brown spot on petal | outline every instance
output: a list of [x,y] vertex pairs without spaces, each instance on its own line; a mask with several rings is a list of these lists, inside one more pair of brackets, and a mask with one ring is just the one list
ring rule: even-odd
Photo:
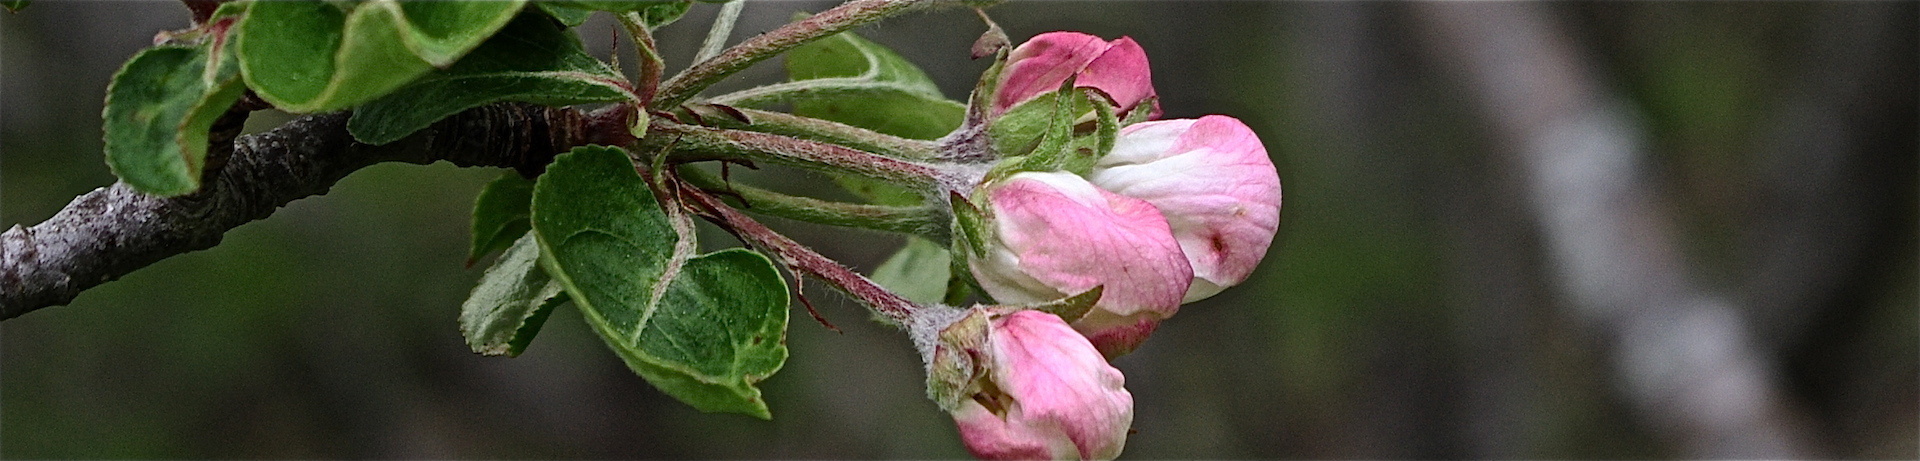
[[1227,252],[1229,244],[1225,240],[1223,235],[1217,232],[1213,232],[1208,235],[1207,241],[1212,251],[1219,254],[1223,254]]

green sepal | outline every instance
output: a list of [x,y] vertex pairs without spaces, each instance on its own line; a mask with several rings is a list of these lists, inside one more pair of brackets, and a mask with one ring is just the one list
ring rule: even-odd
[[348,124],[349,132],[362,142],[377,145],[396,141],[437,121],[465,110],[497,102],[514,101],[556,106],[601,102],[629,101],[637,98],[624,88],[624,78],[611,67],[586,53],[577,37],[539,14],[528,13],[521,15],[449,68],[432,72],[355,110]]
[[1151,108],[1156,106],[1159,97],[1157,96],[1149,96],[1135,105],[1135,110],[1128,111],[1126,117],[1120,121],[1120,126],[1123,127],[1151,120],[1152,112]]
[[[1091,111],[1092,105],[1087,94],[1073,90],[1074,79],[1070,78],[1050,96],[1039,98],[1016,107],[1014,111],[1046,109],[1051,111],[1045,119],[1045,124],[1041,125],[1031,119],[1016,119],[1010,123],[997,122],[989,131],[995,142],[1016,142],[1013,137],[1028,136],[1029,127],[1040,127],[1037,138],[1019,154],[1005,157],[991,168],[985,177],[985,181],[995,181],[1017,173],[1033,171],[1048,172],[1065,170],[1069,164],[1084,164],[1090,167],[1093,162],[1085,158],[1094,156],[1092,149],[1080,150],[1075,144],[1075,127],[1079,122],[1079,114]],[[1005,132],[995,135],[992,130],[1021,123],[1020,134],[1009,134]]]
[[950,192],[949,201],[954,219],[954,227],[957,231],[954,245],[956,256],[962,255],[979,256],[984,255],[985,248],[991,244],[988,240],[993,235],[987,227],[987,219],[984,212],[964,196],[957,192]]
[[970,261],[974,258],[986,256],[986,249],[997,244],[997,236],[988,228],[990,220],[986,211],[973,204],[966,196],[957,192],[949,192],[948,201],[953,219],[951,226],[953,238],[950,244],[950,276],[946,304],[957,304],[966,297],[969,288],[990,303],[995,302],[973,276]]
[[1047,126],[1034,150],[1027,154],[1027,160],[1023,162],[1025,171],[1057,171],[1075,154],[1072,148],[1073,134],[1077,116],[1075,106],[1084,101],[1085,95],[1072,90],[1076,79],[1070,76],[1055,93],[1052,113]]
[[1040,303],[1016,306],[1023,309],[1037,310],[1055,315],[1070,323],[1078,320],[1090,312],[1100,298],[1104,290],[1104,285],[1099,285],[1080,293],[1055,300]]
[[210,127],[243,93],[238,69],[223,37],[213,37],[196,47],[160,46],[143,50],[128,61],[110,82],[103,115],[104,149],[109,166],[122,181],[145,193],[160,196],[176,196],[198,191],[204,168]]
[[498,178],[488,183],[477,196],[472,215],[470,254],[466,263],[471,265],[487,254],[504,249],[512,245],[531,229],[530,208],[535,182],[525,178],[515,171],[506,171]]
[[476,354],[516,356],[523,352],[537,334],[555,307],[566,302],[568,298],[561,284],[551,279],[539,265],[539,246],[534,236],[526,235],[517,239],[495,264],[489,267],[462,306],[460,328],[468,344]]
[[1077,101],[1092,105],[1094,117],[1094,132],[1084,135],[1073,136],[1063,158],[1059,163],[1059,169],[1083,176],[1089,173],[1099,160],[1113,150],[1120,127],[1115,108],[1103,92],[1093,88],[1080,88],[1081,94]]
[[976,357],[985,358],[991,327],[991,317],[995,314],[980,306],[968,308],[964,315],[935,334],[938,344],[927,368],[927,384],[929,397],[942,409],[950,411],[957,409],[961,402],[980,391],[981,378],[980,365],[974,361]]
[[766,419],[771,416],[756,384],[780,369],[788,354],[784,344],[789,292],[773,263],[762,254],[738,248],[694,256],[692,235],[679,233],[622,149],[589,145],[558,156],[536,183],[532,208],[532,226],[541,251],[540,266],[561,285],[589,324],[632,370],[666,393],[702,411],[740,413]]

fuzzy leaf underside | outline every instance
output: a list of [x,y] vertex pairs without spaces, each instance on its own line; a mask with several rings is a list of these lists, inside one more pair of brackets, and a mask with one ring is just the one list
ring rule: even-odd
[[636,172],[625,153],[617,148],[590,146],[559,156],[535,184],[531,224],[540,247],[540,265],[561,285],[591,326],[631,368],[661,390],[703,411],[743,413],[765,419],[771,416],[755,384],[776,372],[788,357],[784,341],[789,295],[785,283],[769,259],[750,250],[732,249],[695,256],[676,254],[675,245],[691,235],[678,235],[643,179]]
[[538,244],[533,236],[526,235],[513,242],[511,246],[493,266],[488,269],[462,306],[460,328],[470,347],[478,354],[516,356],[524,350],[538,332],[554,308],[566,301],[562,286],[551,278],[538,266],[539,254]]

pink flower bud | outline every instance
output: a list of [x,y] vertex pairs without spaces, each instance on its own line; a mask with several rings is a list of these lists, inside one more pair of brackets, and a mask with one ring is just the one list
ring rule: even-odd
[[[1019,104],[1056,90],[1070,77],[1077,75],[1076,86],[1096,88],[1108,94],[1120,112],[1125,113],[1155,94],[1151,80],[1151,73],[1144,50],[1130,38],[1124,37],[1108,42],[1096,36],[1075,32],[1049,32],[1034,37],[1018,46],[1009,54],[994,101],[993,114],[1000,114]],[[1154,118],[1162,112],[1155,101],[1149,110]]]
[[1132,397],[1124,387],[1124,377],[1086,339],[1055,315],[1027,310],[993,316],[984,347],[977,391],[951,410],[963,441],[971,453],[982,459],[1112,459],[1121,453],[1132,421]]
[[1085,292],[1099,285],[1105,289],[1091,312],[1072,324],[1110,357],[1129,353],[1164,319],[1176,313],[1194,274],[1160,211],[1147,202],[1101,190],[1075,174],[1025,172],[987,185],[992,237],[985,242],[986,254],[970,261],[971,268],[981,287],[1002,303],[1039,303]]
[[1105,190],[1151,203],[1164,215],[1195,277],[1183,300],[1187,302],[1203,299],[1244,280],[1264,256],[1277,229],[1282,197],[1280,181],[1264,147],[1252,130],[1233,117],[1213,115],[1194,120],[1186,119],[1143,122],[1122,129],[1111,152],[1100,161],[1088,176],[1091,183]]

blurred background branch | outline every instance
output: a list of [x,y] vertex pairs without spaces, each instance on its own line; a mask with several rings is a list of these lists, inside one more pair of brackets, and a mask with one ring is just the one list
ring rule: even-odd
[[1778,379],[1766,352],[1756,346],[1745,310],[1698,286],[1679,251],[1670,212],[1655,200],[1659,192],[1646,177],[1644,135],[1621,98],[1606,89],[1542,4],[1416,5],[1413,12],[1427,31],[1425,42],[1439,63],[1458,73],[1479,104],[1491,130],[1527,184],[1527,203],[1533,208],[1559,291],[1582,322],[1607,344],[1629,400],[1661,432],[1677,439],[1686,456],[1704,458],[1794,458],[1808,456],[1800,431],[1782,397]]

